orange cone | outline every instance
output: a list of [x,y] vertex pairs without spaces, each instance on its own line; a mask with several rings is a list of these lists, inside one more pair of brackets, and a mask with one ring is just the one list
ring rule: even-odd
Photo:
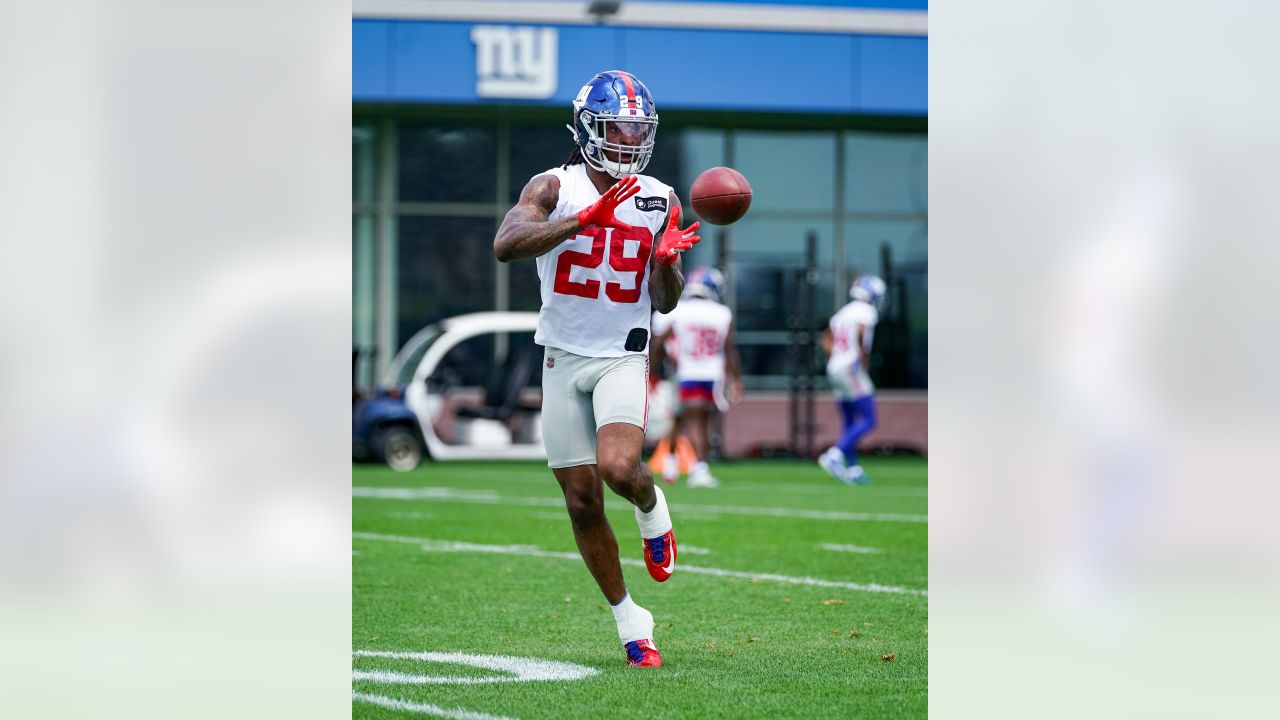
[[648,463],[651,470],[655,475],[661,475],[666,458],[670,453],[670,449],[668,439],[664,437],[658,444]]
[[675,453],[677,458],[678,468],[678,472],[682,474],[688,474],[693,467],[697,462],[697,457],[690,441],[684,435],[680,435],[677,440]]
[[[677,439],[674,453],[677,460],[677,472],[681,474],[688,474],[697,461],[697,457],[691,443],[687,437],[680,435]],[[664,437],[658,444],[648,462],[648,466],[655,475],[661,476],[667,459],[672,453],[668,439]]]

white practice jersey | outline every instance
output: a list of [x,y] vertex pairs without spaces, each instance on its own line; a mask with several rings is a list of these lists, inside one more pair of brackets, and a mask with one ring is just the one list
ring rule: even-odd
[[[665,315],[656,311],[652,312],[651,321],[651,329],[652,337],[656,338],[667,332],[670,328],[670,314]],[[678,353],[678,346],[674,336],[669,335],[664,344],[664,352],[673,365]]]
[[874,306],[869,303],[861,301],[853,301],[843,307],[830,319],[829,326],[832,334],[833,348],[827,364],[828,373],[840,372],[860,365],[860,355],[856,345],[859,327],[864,327],[863,350],[869,353],[872,345],[874,330],[878,320],[878,312]]
[[[541,289],[541,307],[535,343],[590,357],[616,357],[647,352],[647,345],[631,350],[624,348],[630,331],[638,328],[649,331],[652,308],[648,291],[649,266],[654,244],[660,239],[672,188],[649,176],[638,175],[639,194],[619,205],[614,214],[619,220],[634,227],[632,231],[590,227],[536,259]],[[542,173],[556,176],[560,183],[558,203],[548,220],[572,216],[597,201],[601,195],[588,178],[585,165],[577,164],[565,169],[557,167]]]
[[676,364],[676,376],[679,381],[708,381],[719,382],[723,380],[725,369],[725,342],[732,323],[732,311],[722,304],[703,298],[683,297],[672,312],[664,316],[656,314],[654,331],[656,335],[671,329],[671,339],[667,348],[674,346],[673,358]]

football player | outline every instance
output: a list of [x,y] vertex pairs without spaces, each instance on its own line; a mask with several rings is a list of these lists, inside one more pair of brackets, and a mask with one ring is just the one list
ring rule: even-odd
[[[719,481],[710,474],[707,461],[709,454],[709,425],[714,413],[729,409],[726,400],[739,401],[742,395],[740,363],[733,337],[732,311],[721,303],[725,285],[724,277],[717,269],[703,266],[695,269],[688,274],[682,299],[677,308],[662,318],[660,326],[655,326],[656,355],[660,357],[674,348],[674,362],[678,387],[679,404],[669,443],[674,449],[682,427],[691,431],[697,461],[689,471],[688,487],[716,487]],[[667,457],[663,472],[665,482],[674,482],[677,475],[677,458],[673,452]],[[728,398],[724,397],[726,373],[728,377]]]
[[827,374],[842,416],[843,430],[839,441],[820,456],[819,463],[824,470],[845,484],[862,484],[870,481],[857,459],[856,443],[876,426],[875,388],[869,376],[869,355],[886,290],[884,280],[872,275],[863,275],[856,279],[850,289],[851,301],[833,315],[823,336],[823,346],[828,354]]
[[672,187],[642,173],[652,154],[659,120],[652,96],[641,80],[626,71],[600,72],[582,87],[572,103],[573,152],[565,163],[531,178],[497,230],[493,250],[501,263],[535,258],[541,285],[541,310],[535,341],[544,346],[542,427],[548,463],[562,489],[577,546],[587,566],[611,606],[619,636],[631,666],[659,666],[662,661],[653,640],[653,615],[633,601],[624,582],[615,535],[604,514],[603,484],[634,505],[648,573],[659,583],[669,578],[675,567],[677,547],[667,503],[641,458],[647,407],[647,355],[652,308],[668,313],[676,306],[684,285],[679,254],[698,242],[697,223],[680,229],[681,204]]

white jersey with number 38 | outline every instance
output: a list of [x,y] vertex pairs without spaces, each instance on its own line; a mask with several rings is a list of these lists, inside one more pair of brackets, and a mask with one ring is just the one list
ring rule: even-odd
[[[535,342],[587,357],[616,357],[647,352],[647,345],[631,351],[625,348],[628,336],[636,327],[649,332],[652,309],[648,289],[649,263],[654,243],[660,239],[672,188],[647,175],[638,175],[639,194],[619,205],[614,214],[621,222],[634,226],[632,231],[593,227],[587,228],[536,259],[542,302]],[[555,175],[560,181],[559,199],[548,220],[574,216],[601,197],[587,175],[585,165],[580,164],[564,169],[557,167],[540,174]]]
[[706,381],[719,382],[724,379],[725,365],[725,343],[732,321],[732,310],[721,304],[704,298],[686,297],[680,300],[676,308],[665,316],[659,315],[655,317],[655,335],[670,329],[677,377],[679,381]]

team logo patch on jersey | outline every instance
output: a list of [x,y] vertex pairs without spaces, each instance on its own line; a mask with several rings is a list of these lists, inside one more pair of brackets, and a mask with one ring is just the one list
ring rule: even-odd
[[667,198],[659,196],[649,197],[642,197],[638,196],[634,198],[637,209],[645,212],[659,210],[665,212],[667,211]]

